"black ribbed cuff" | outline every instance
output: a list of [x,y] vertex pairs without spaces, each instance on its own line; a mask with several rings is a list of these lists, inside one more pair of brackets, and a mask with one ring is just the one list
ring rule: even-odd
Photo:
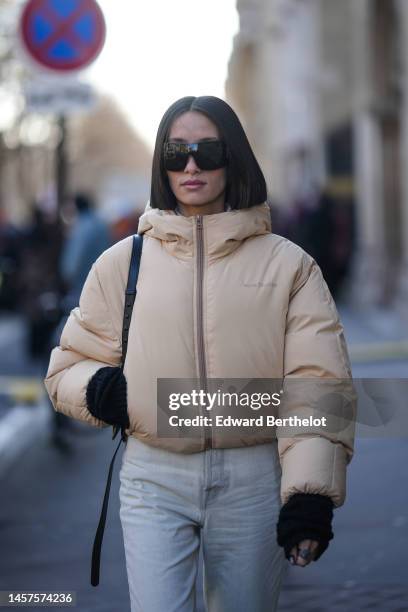
[[284,548],[286,558],[289,559],[291,550],[303,540],[310,539],[318,541],[319,545],[316,551],[314,560],[317,561],[323,553],[328,548],[329,542],[333,537],[331,526],[333,515],[333,509],[334,505],[330,497],[318,494],[312,494],[301,493],[292,495],[288,501],[281,509],[277,526],[277,543]]

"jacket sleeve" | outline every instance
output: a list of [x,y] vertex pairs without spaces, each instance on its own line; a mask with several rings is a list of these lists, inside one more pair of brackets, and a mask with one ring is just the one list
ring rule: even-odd
[[312,416],[320,418],[326,416],[326,426],[277,427],[278,447],[282,470],[281,496],[284,505],[294,493],[308,493],[324,495],[331,498],[335,507],[341,506],[345,501],[346,487],[346,469],[353,455],[355,420],[355,396],[353,392],[350,364],[342,327],[332,297],[316,262],[305,254],[301,268],[293,285],[288,307],[286,323],[284,361],[284,392],[279,417],[283,418],[296,415],[300,418]]
[[118,326],[113,326],[110,313],[98,273],[97,261],[92,267],[83,288],[79,302],[79,307],[73,309],[63,329],[60,340],[60,345],[54,348],[51,353],[49,366],[44,383],[55,410],[68,416],[88,423],[97,427],[107,427],[105,423],[91,415],[87,408],[86,401],[86,392],[88,383],[97,370],[106,366],[119,366],[121,359],[121,341],[118,336]]

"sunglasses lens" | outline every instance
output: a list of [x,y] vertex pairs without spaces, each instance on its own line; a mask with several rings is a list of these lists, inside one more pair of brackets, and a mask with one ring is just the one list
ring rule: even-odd
[[198,144],[198,150],[195,156],[196,163],[202,170],[213,170],[221,168],[226,165],[226,161],[224,147],[223,143],[219,141],[212,142],[206,142]]
[[171,171],[180,171],[184,170],[184,169],[187,164],[188,158],[189,157],[185,154],[180,153],[175,155],[172,159],[165,159],[165,169]]
[[183,143],[165,143],[164,148],[164,165],[166,170],[173,171],[181,171],[185,169],[189,156],[192,155],[199,168],[203,170],[214,170],[224,167],[227,163],[225,145],[220,141],[212,141],[210,142],[204,142],[192,145],[187,145]]
[[164,148],[164,165],[166,170],[173,171],[179,171],[184,170],[187,163],[189,153],[188,152],[185,146],[177,143],[165,143]]

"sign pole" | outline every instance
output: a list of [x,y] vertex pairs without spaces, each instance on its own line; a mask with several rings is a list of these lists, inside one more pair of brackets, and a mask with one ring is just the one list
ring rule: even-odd
[[[48,75],[70,76],[90,65],[100,53],[105,43],[106,29],[105,19],[97,0],[25,0],[19,23],[18,35],[22,48],[31,62],[30,70],[34,67]],[[68,173],[67,136],[67,114],[74,108],[89,106],[89,89],[84,89],[83,85],[64,83],[59,79],[45,87],[37,83],[37,87],[31,87],[26,98],[29,107],[36,112],[41,109],[47,112],[55,112],[59,133],[59,139],[53,159],[56,197],[56,230],[62,239],[62,226],[61,209],[67,196]],[[58,268],[57,257],[54,265]]]
[[[25,51],[38,67],[51,73],[68,75],[89,66],[96,58],[104,46],[106,34],[106,26],[102,10],[96,0],[26,0],[19,22],[19,38]],[[62,87],[55,86],[53,91],[32,91],[30,97],[30,105],[35,106],[48,106],[50,110],[53,102],[57,107],[60,136],[56,152],[55,171],[57,202],[57,210],[60,211],[66,195],[67,179],[67,165],[66,142],[67,137],[66,114],[67,109],[60,105],[70,97],[65,94],[56,95]],[[71,89],[77,104],[83,104],[77,100],[84,93],[83,87]]]
[[[105,44],[106,26],[102,11],[97,0],[27,0],[22,12],[19,25],[19,37],[24,49],[37,66],[59,75],[72,73],[85,68],[96,59]],[[66,196],[68,171],[66,145],[67,134],[66,117],[66,108],[61,106],[69,97],[66,92],[60,94],[63,87],[56,85],[52,91],[33,90],[29,96],[31,106],[48,106],[50,111],[53,103],[57,106],[58,117],[57,121],[60,133],[55,160],[55,176],[58,218]],[[71,86],[70,90],[75,94],[76,103],[82,105],[77,99],[84,95],[83,87],[79,89]]]
[[58,124],[60,135],[58,145],[56,149],[55,168],[56,189],[57,201],[57,209],[58,219],[60,219],[60,214],[63,203],[67,194],[67,184],[68,180],[67,171],[68,167],[66,146],[67,142],[67,127],[65,115],[61,114],[58,117]]

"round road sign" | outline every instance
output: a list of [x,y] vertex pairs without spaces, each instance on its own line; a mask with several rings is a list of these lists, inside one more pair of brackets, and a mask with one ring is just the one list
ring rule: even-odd
[[105,21],[101,9],[95,0],[29,0],[23,10],[20,23],[20,34],[24,47],[31,57],[43,67],[60,72],[66,72],[78,70],[86,67],[98,56],[104,44],[106,33]]

